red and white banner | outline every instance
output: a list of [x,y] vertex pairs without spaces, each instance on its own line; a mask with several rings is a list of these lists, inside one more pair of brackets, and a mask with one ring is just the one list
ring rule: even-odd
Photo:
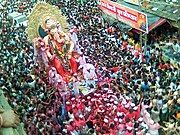
[[129,25],[134,28],[143,32],[148,33],[148,28],[147,15],[141,12],[118,3],[113,2],[108,0],[99,0],[99,8],[105,13],[115,18],[124,23]]
[[115,18],[116,18],[116,7],[115,3],[107,0],[100,0],[99,3],[100,1],[99,7],[103,12]]

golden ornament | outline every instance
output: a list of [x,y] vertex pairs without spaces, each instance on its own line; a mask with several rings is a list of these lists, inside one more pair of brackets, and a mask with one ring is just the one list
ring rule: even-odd
[[45,2],[38,2],[34,7],[32,11],[28,17],[28,26],[26,30],[27,36],[28,34],[28,38],[32,43],[33,39],[34,39],[40,36],[39,33],[39,27],[41,26],[44,30],[46,29],[45,25],[45,21],[48,19],[52,19],[56,21],[61,25],[62,29],[65,33],[68,31],[68,25],[67,21],[66,16],[63,16],[59,8],[55,6],[49,4]]

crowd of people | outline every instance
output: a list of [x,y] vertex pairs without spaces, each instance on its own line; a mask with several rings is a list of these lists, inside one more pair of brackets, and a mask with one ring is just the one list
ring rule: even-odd
[[[96,80],[92,80],[88,81],[83,78],[81,74],[81,69],[79,69],[77,75],[73,75],[73,82],[67,86],[68,91],[60,92],[50,85],[48,74],[43,68],[35,63],[34,58],[33,45],[27,41],[27,37],[24,25],[18,28],[7,26],[8,22],[7,18],[4,19],[6,25],[3,25],[2,30],[4,36],[2,40],[3,44],[0,49],[0,54],[2,59],[0,63],[1,73],[0,85],[14,110],[20,115],[21,120],[25,125],[26,132],[31,135],[34,134],[52,135],[65,134],[82,134],[129,135],[135,134],[140,135],[147,134],[154,135],[171,133],[178,134],[179,130],[179,106],[180,102],[179,97],[180,82],[179,77],[179,69],[172,66],[169,61],[165,62],[162,59],[162,53],[160,49],[152,45],[146,48],[133,41],[129,33],[122,30],[116,26],[110,24],[103,19],[95,1],[91,0],[80,5],[74,1],[70,1],[62,0],[61,2],[51,1],[52,4],[56,4],[68,18],[68,23],[76,28],[76,33],[78,37],[77,50],[87,63],[94,65],[97,75]],[[82,93],[84,89],[87,91],[94,91],[87,95]],[[33,7],[33,3],[29,3],[30,7]]]

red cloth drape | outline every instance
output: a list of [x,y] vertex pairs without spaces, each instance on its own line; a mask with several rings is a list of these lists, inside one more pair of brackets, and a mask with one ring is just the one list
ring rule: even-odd
[[58,74],[60,74],[65,82],[69,82],[70,78],[71,75],[69,71],[65,70],[63,66],[61,61],[56,57],[52,60],[52,64],[56,69]]
[[78,63],[77,63],[75,58],[73,56],[70,60],[70,66],[72,70],[73,73],[77,73],[78,65]]

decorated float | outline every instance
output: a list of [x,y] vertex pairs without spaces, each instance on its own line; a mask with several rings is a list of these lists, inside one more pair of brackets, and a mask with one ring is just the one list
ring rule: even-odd
[[[77,40],[77,36],[75,32],[75,27],[70,29],[67,22],[66,17],[62,15],[61,11],[56,7],[49,4],[45,2],[40,2],[36,4],[28,18],[28,23],[27,32],[29,41],[33,43],[34,47],[34,59],[37,64],[47,72],[49,79],[49,83],[54,86],[59,90],[66,89],[70,82],[74,82],[78,79],[77,74],[82,74],[83,78],[86,78],[86,81],[89,81],[98,77],[95,74],[95,69],[93,65],[86,62],[83,56],[82,52],[78,52],[76,51],[78,47]],[[91,74],[92,76],[87,76]],[[88,93],[87,91],[83,93]]]

